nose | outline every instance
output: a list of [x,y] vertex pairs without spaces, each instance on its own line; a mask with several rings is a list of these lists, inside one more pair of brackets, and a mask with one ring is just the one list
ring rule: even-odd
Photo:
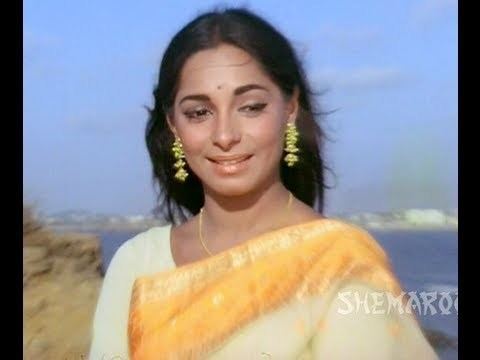
[[230,150],[234,145],[240,142],[241,138],[241,132],[234,120],[234,119],[227,114],[218,114],[215,124],[215,128],[212,135],[212,142],[223,150],[226,151]]

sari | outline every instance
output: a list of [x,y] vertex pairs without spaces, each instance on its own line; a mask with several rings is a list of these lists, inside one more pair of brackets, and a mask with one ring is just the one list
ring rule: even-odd
[[[437,359],[436,355],[423,334],[413,313],[409,311],[399,282],[395,276],[386,253],[367,231],[350,224],[330,219],[321,219],[279,229],[253,238],[235,247],[207,259],[164,272],[137,278],[133,284],[128,323],[128,337],[131,360],[174,359],[411,359]],[[372,294],[386,294],[401,300],[393,310],[377,300],[373,310],[368,297]],[[361,300],[355,306],[355,298]]]

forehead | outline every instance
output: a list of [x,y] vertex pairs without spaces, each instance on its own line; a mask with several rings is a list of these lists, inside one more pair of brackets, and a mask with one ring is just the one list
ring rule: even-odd
[[260,82],[265,85],[270,86],[275,86],[256,60],[247,52],[239,48],[229,45],[223,44],[215,48],[199,51],[190,57],[186,62],[181,71],[178,94],[188,91],[210,91],[215,89],[224,88],[235,87],[254,82]]

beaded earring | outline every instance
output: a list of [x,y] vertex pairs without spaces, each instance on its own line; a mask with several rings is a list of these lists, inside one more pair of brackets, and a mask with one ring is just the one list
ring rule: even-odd
[[298,139],[299,133],[295,125],[295,124],[289,122],[286,129],[285,136],[285,143],[286,145],[284,150],[288,153],[284,158],[284,160],[287,164],[287,166],[291,167],[295,165],[299,160],[299,156],[295,154],[299,152],[299,150],[296,145]]
[[189,175],[187,171],[186,171],[184,167],[187,163],[183,160],[185,157],[185,155],[183,151],[183,146],[179,137],[175,136],[175,140],[172,146],[172,152],[176,160],[175,164],[174,162],[174,168],[178,171],[175,173],[175,177],[178,181],[183,183],[188,176]]

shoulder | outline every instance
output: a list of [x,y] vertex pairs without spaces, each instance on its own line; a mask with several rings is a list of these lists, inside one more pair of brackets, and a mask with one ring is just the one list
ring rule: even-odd
[[127,266],[132,270],[141,273],[148,270],[151,262],[151,258],[156,254],[168,260],[168,256],[170,253],[170,245],[169,241],[171,224],[160,226],[156,226],[137,234],[123,243],[116,251],[112,259],[109,267]]
[[165,245],[165,242],[168,242],[170,232],[171,224],[166,225],[153,227],[138,234],[124,242],[117,250],[117,254],[134,254],[145,251],[146,247],[152,246]]
[[303,229],[302,234],[307,242],[311,242],[311,248],[317,250],[321,256],[317,259],[324,269],[329,269],[343,279],[355,278],[367,280],[369,284],[377,286],[381,288],[388,288],[395,292],[399,290],[399,283],[394,271],[389,257],[387,253],[374,237],[365,229],[341,220],[329,218],[325,218],[317,221],[306,223]]
[[372,233],[368,230],[355,224],[349,222],[342,219],[330,218],[326,218],[324,226],[328,228],[336,238],[336,245],[352,252],[357,251],[363,254],[370,253],[381,259],[384,261],[388,261],[388,256],[385,250]]
[[289,221],[290,225],[301,224],[313,225],[312,228],[317,230],[321,227],[321,232],[342,235],[338,237],[346,241],[351,241],[359,243],[363,242],[367,242],[378,246],[378,242],[376,240],[368,230],[342,219],[333,217],[327,217],[300,201],[297,201],[293,207],[292,205],[292,212]]
[[292,215],[289,220],[289,224],[293,226],[298,225],[298,227],[306,238],[313,238],[321,243],[332,242],[333,247],[337,253],[341,253],[357,259],[365,256],[369,253],[383,262],[388,262],[388,257],[384,249],[370,232],[366,229],[342,219],[333,217],[327,217],[298,200],[292,208]]

